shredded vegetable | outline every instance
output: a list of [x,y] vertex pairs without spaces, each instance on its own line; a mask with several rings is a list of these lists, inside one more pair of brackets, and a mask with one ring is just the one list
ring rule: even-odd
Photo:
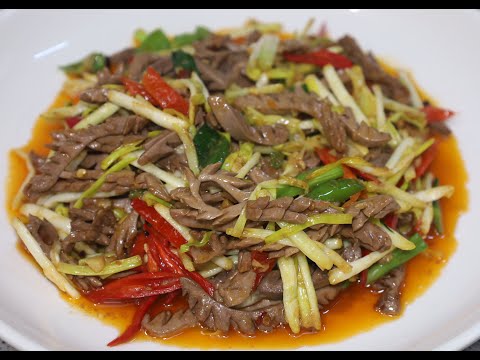
[[16,218],[12,219],[12,225],[20,238],[30,253],[42,269],[46,277],[62,291],[67,293],[71,297],[75,299],[80,298],[80,294],[70,282],[69,280],[57,271],[52,263],[45,255],[37,242],[22,222]]

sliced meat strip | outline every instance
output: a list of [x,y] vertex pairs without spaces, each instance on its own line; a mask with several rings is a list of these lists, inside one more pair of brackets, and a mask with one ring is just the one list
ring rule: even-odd
[[365,54],[357,43],[355,39],[348,35],[343,37],[338,41],[339,45],[343,48],[344,54],[354,62],[362,67],[366,80],[380,84],[384,93],[387,96],[398,101],[408,104],[410,102],[410,98],[408,90],[398,79],[385,72],[371,53]]
[[289,132],[286,126],[278,124],[271,126],[264,125],[255,127],[248,124],[246,120],[240,112],[229,105],[222,96],[210,96],[207,101],[211,107],[216,119],[223,129],[229,133],[232,137],[238,141],[249,141],[263,145],[276,145],[286,142],[289,136]]
[[373,287],[377,290],[384,290],[375,306],[377,310],[386,315],[398,315],[401,310],[401,305],[400,300],[402,287],[405,276],[405,266],[401,266],[393,270],[388,274],[383,277],[374,283]]
[[244,334],[254,334],[257,328],[263,331],[269,331],[285,323],[283,308],[283,303],[253,311],[244,311],[232,309],[216,301],[212,298],[197,284],[191,280],[186,278],[180,278],[184,296],[188,298],[189,307],[199,323],[203,326],[213,331],[227,332],[231,328]]
[[142,327],[149,335],[162,338],[168,338],[178,334],[182,331],[197,325],[197,319],[189,308],[184,310],[180,310],[174,313],[170,311],[163,311],[156,315],[153,319],[147,314],[142,321]]
[[96,139],[109,135],[125,135],[131,132],[137,132],[146,125],[147,121],[141,117],[135,116],[121,116],[119,117],[112,117],[102,124],[79,130],[66,130],[59,137],[64,139],[57,144],[57,152],[41,167],[41,174],[35,175],[27,185],[25,191],[26,196],[30,198],[36,193],[48,192],[57,181],[60,174],[70,162],[73,159],[87,146]]

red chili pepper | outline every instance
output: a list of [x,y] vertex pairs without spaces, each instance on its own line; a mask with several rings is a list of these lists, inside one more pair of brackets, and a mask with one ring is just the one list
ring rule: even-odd
[[130,79],[126,77],[122,77],[121,81],[125,85],[127,92],[131,94],[132,96],[139,95],[141,96],[152,104],[159,107],[159,103],[155,101],[155,99],[146,91],[144,86],[141,84]]
[[163,78],[155,71],[153,67],[148,67],[143,77],[142,81],[145,88],[148,93],[163,109],[168,108],[174,109],[187,116],[189,111],[189,104],[178,92],[165,82]]
[[432,163],[436,156],[438,148],[438,144],[436,141],[421,155],[420,160],[421,158],[420,162],[416,167],[415,165],[416,178],[418,178],[424,175]]
[[[315,151],[320,159],[324,165],[330,164],[335,162],[338,161],[338,158],[331,154],[327,148],[315,148]],[[344,165],[342,165],[343,170],[344,174],[344,178],[349,179],[356,179],[357,177],[353,171],[353,170],[348,167]]]
[[353,66],[353,63],[346,57],[340,54],[334,53],[325,49],[320,49],[320,50],[313,52],[303,54],[285,53],[284,52],[284,56],[287,61],[299,63],[306,63],[315,65],[321,67],[330,64],[336,68],[339,69],[349,68]]
[[180,275],[172,273],[161,272],[155,273],[145,273],[135,274],[112,281],[101,288],[89,291],[86,295],[93,303],[105,303],[122,301],[141,298],[168,293],[182,287],[179,280]]
[[276,259],[270,259],[266,253],[255,250],[251,252],[252,260],[257,262],[262,265],[262,268],[257,267],[253,269],[256,273],[256,278],[254,284],[254,289],[256,289],[265,276],[272,270],[276,263]]
[[331,154],[327,148],[315,148],[315,151],[317,155],[320,159],[324,165],[325,165],[336,162],[338,160],[335,156]]
[[145,315],[157,299],[157,296],[152,296],[141,300],[136,310],[131,323],[123,333],[111,342],[106,345],[110,347],[116,346],[129,341],[140,331],[142,321]]
[[137,236],[135,241],[129,253],[130,256],[135,256],[137,255],[143,258],[145,254],[145,250],[144,246],[147,240],[144,233],[140,232]]
[[456,113],[452,111],[447,109],[444,109],[428,105],[421,110],[425,113],[427,120],[428,123],[440,122],[445,121],[454,115]]
[[398,214],[390,213],[383,219],[384,224],[388,226],[390,228],[396,230],[398,225]]
[[147,262],[147,270],[150,272],[157,272],[163,270],[167,270],[165,265],[161,260],[155,243],[149,236],[147,239],[147,243],[146,252],[148,261]]
[[160,234],[164,237],[173,245],[177,248],[186,243],[186,241],[181,234],[162,217],[153,207],[149,206],[143,201],[138,198],[132,199],[132,207],[139,213],[141,217],[145,220]]
[[157,247],[160,258],[165,263],[167,270],[174,272],[174,273],[189,277],[191,279],[197,283],[211,296],[213,296],[214,288],[212,284],[198,273],[189,271],[184,267],[179,257],[173,253],[167,245],[167,241],[162,241],[163,235],[155,230],[157,229],[147,228],[151,236],[155,239],[155,243]]
[[72,116],[74,117],[69,117],[65,119],[65,121],[68,127],[71,128],[72,128],[81,121],[82,118],[79,116]]

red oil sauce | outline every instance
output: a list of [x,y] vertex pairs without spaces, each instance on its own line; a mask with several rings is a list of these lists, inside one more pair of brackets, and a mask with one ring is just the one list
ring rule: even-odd
[[[165,345],[179,346],[191,348],[215,349],[285,349],[336,342],[369,330],[395,318],[385,316],[373,310],[378,296],[366,288],[353,284],[337,298],[335,302],[322,311],[323,330],[317,333],[292,336],[287,329],[278,329],[269,335],[261,333],[253,337],[247,337],[232,331],[226,337],[196,328],[188,330],[170,339],[154,339],[144,334],[139,334],[135,340],[150,341],[157,341]],[[441,236],[434,236],[428,240],[429,249],[409,262],[407,269],[407,274],[402,297],[403,308],[425,292],[440,274],[443,267],[456,249],[456,240],[454,236],[455,227],[461,213],[467,210],[468,200],[466,187],[467,175],[456,139],[452,136],[440,142],[438,155],[432,166],[432,171],[439,179],[441,184],[452,184],[455,188],[455,194],[449,199],[442,199],[441,204],[443,211],[445,233]],[[100,320],[123,331],[132,319],[135,308],[131,305],[123,306],[95,306],[86,299],[72,300],[61,294],[71,305]],[[17,214],[11,208],[12,201],[27,173],[24,161],[13,152],[10,152],[10,169],[7,193],[7,208],[11,217]],[[23,149],[27,151],[34,150],[41,154],[47,154],[48,150],[44,145],[50,142],[49,132],[63,127],[40,118],[34,127],[32,139]],[[51,107],[61,106],[69,99],[61,94]],[[30,259],[29,255],[19,246],[18,248]],[[455,173],[448,170],[456,168]]]

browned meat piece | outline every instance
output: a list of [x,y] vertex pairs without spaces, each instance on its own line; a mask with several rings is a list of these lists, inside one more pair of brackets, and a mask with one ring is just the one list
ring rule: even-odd
[[[282,257],[289,257],[299,252],[299,249],[295,247],[290,247],[286,246],[279,250],[275,251],[270,251],[268,254],[268,258],[271,259],[276,259]],[[264,246],[262,250],[266,251]]]
[[58,149],[54,155],[41,167],[41,173],[33,177],[25,189],[25,195],[31,199],[41,193],[46,192],[52,188],[57,181],[59,176],[72,159],[79,155],[82,150],[92,142],[99,138],[109,135],[125,135],[131,132],[137,132],[146,125],[146,120],[137,116],[122,116],[109,118],[105,123],[79,130],[67,130],[56,135],[61,141],[55,145]]
[[[182,203],[188,209],[171,209],[170,212],[175,219],[184,225],[195,228],[218,229],[238,217],[250,192],[241,189],[251,188],[252,184],[248,181],[236,178],[230,173],[220,170],[221,163],[215,163],[204,168],[197,178],[188,168],[183,169],[190,187],[183,187],[175,189],[171,193],[172,198]],[[200,184],[207,183],[213,183],[228,193],[233,199],[241,203],[222,209],[211,206],[205,202],[200,194]]]
[[380,297],[376,305],[376,309],[383,314],[388,315],[397,315],[400,313],[401,309],[400,299],[402,286],[405,276],[405,267],[401,266],[393,270],[388,274],[383,277],[374,283],[373,287],[377,290],[384,290]]
[[339,45],[343,48],[344,54],[354,62],[362,67],[366,80],[377,83],[381,86],[384,93],[388,97],[404,103],[408,104],[410,100],[408,89],[397,79],[385,72],[371,53],[367,54],[364,53],[355,40],[355,39],[347,35],[342,38],[338,41]]
[[161,181],[157,179],[154,175],[144,172],[136,176],[133,187],[136,189],[143,189],[147,190],[159,198],[168,202],[173,201],[170,195]]
[[46,220],[42,220],[30,214],[29,217],[27,227],[30,232],[38,243],[47,257],[50,257],[50,250],[53,243],[59,239],[58,234],[55,228],[51,223]]
[[85,158],[80,164],[79,167],[85,169],[90,169],[94,168],[96,169],[100,169],[101,163],[108,155],[109,154],[88,154]]
[[250,107],[255,109],[265,114],[290,114],[293,112],[297,112],[310,115],[315,118],[320,119],[322,116],[322,108],[324,104],[316,95],[307,93],[303,91],[287,92],[288,91],[273,94],[247,95],[236,98],[234,102],[234,106],[242,110],[245,110]]
[[321,161],[319,157],[312,151],[305,151],[304,158],[303,156],[303,161],[307,169],[311,169],[316,167],[320,165]]
[[257,126],[257,127],[249,125],[246,120],[240,112],[229,105],[222,96],[209,96],[208,101],[216,118],[216,119],[223,129],[229,133],[236,141],[249,141],[263,145],[277,145],[283,143],[289,139],[289,132],[286,126],[278,124],[271,126]]
[[[199,175],[197,180],[203,183],[213,183],[221,189],[228,193],[237,202],[243,202],[247,199],[254,186],[250,181],[237,178],[231,173],[220,169],[222,163],[217,163],[206,166]],[[187,181],[192,182],[193,180],[191,172],[187,172]]]
[[292,112],[298,112],[307,114],[315,118],[319,119],[324,133],[328,141],[334,149],[342,154],[346,149],[346,133],[343,125],[340,120],[341,116],[333,112],[330,105],[322,101],[315,94],[309,94],[305,92],[296,91],[294,92],[284,92],[276,94],[260,95],[247,95],[235,99],[234,104],[237,107],[244,110],[249,106],[263,113],[270,114],[287,114]]
[[328,272],[320,269],[317,267],[315,267],[311,275],[312,277],[312,281],[315,289],[319,289],[328,285],[329,285],[328,274]]
[[387,162],[390,158],[393,151],[390,147],[386,146],[382,146],[384,147],[378,147],[370,148],[368,153],[365,157],[365,161],[366,160],[374,165],[378,167],[384,167]]
[[131,60],[135,54],[136,50],[135,48],[127,48],[122,50],[115,53],[108,57],[109,63],[113,68],[117,67],[121,64],[128,64]]
[[133,58],[128,67],[127,76],[131,79],[135,81],[140,81],[144,71],[145,71],[148,66],[156,62],[160,57],[159,55],[149,52],[139,52],[134,54]]
[[177,171],[181,171],[185,168],[188,167],[188,162],[185,153],[177,153],[175,152],[165,157],[158,161],[157,160],[156,166],[160,167],[160,168],[173,173]]
[[110,153],[119,147],[123,145],[129,144],[140,141],[142,141],[147,137],[144,135],[137,135],[131,134],[133,135],[111,135],[100,138],[94,141],[88,145],[88,148],[93,150],[97,152]]
[[200,219],[206,214],[198,210],[189,208],[173,208],[169,210],[171,215],[179,224],[195,229],[204,229],[221,231],[225,232],[229,227],[233,227],[237,217],[238,217],[244,205],[243,202],[226,208],[219,212],[218,216],[216,217],[214,221]]
[[181,282],[184,296],[187,296],[189,307],[199,323],[203,326],[213,331],[227,332],[231,328],[245,334],[254,334],[256,328],[266,332],[285,323],[283,308],[283,304],[279,304],[260,309],[253,311],[242,311],[229,308],[212,299],[200,286],[191,280],[186,278],[181,278]]
[[359,241],[361,246],[371,251],[385,251],[391,247],[391,240],[388,234],[383,230],[377,226],[367,221],[359,230],[353,231],[352,227],[348,226],[343,228],[340,233],[344,237]]
[[250,271],[252,268],[252,257],[251,252],[247,251],[240,251],[238,258],[238,262],[237,267],[239,272],[242,273]]
[[214,296],[215,300],[220,302],[229,307],[233,307],[239,305],[249,298],[253,291],[255,281],[256,277],[256,273],[252,270],[242,273],[237,270],[232,270],[228,272],[223,272],[216,276],[215,281],[217,284]]
[[[63,171],[60,175],[62,179],[56,182],[54,186],[50,189],[49,193],[70,192],[82,192],[84,191],[93,184],[94,180],[98,179],[103,173],[101,170],[86,170],[85,173],[69,172]],[[119,195],[128,192],[133,185],[135,175],[133,171],[125,170],[107,175],[106,179],[98,191],[105,192],[114,192]]]
[[106,67],[101,70],[97,72],[97,86],[99,86],[107,84],[122,84],[122,81],[121,81],[123,70],[125,66],[122,63],[119,67],[119,71],[114,74],[111,73],[108,67]]
[[311,50],[309,45],[306,40],[298,39],[287,39],[285,40],[280,42],[278,48],[278,53],[305,53],[310,51]]
[[29,158],[32,165],[36,173],[40,172],[41,167],[42,167],[47,160],[47,158],[42,156],[41,156],[34,151],[30,151],[29,154]]
[[390,141],[391,137],[388,133],[381,132],[363,122],[359,124],[353,117],[351,111],[347,111],[345,115],[339,117],[343,123],[348,134],[351,139],[356,142],[367,147],[377,147],[386,145]]
[[339,295],[342,290],[338,285],[336,286],[327,285],[327,286],[317,289],[316,292],[317,299],[320,309],[324,308],[325,306],[329,304]]
[[152,319],[149,318],[151,317],[147,314],[142,321],[142,327],[149,335],[162,338],[167,338],[176,335],[182,331],[197,325],[197,320],[189,308],[184,310],[180,310],[174,313],[167,311],[162,311]]
[[348,262],[352,262],[357,260],[361,258],[362,254],[361,249],[358,243],[359,242],[352,242],[354,243],[350,246],[346,247],[344,245],[343,251],[342,249],[341,256]]
[[111,238],[111,240],[107,248],[107,252],[114,252],[118,258],[124,258],[126,251],[132,244],[137,234],[137,223],[139,218],[138,214],[134,211],[130,212],[123,220],[116,225],[115,230]]
[[181,141],[176,133],[172,131],[165,130],[155,137],[146,143],[144,147],[145,151],[138,160],[139,165],[144,165],[149,163],[153,163],[169,155],[173,154],[176,147],[181,145]]
[[342,153],[347,150],[346,141],[346,132],[345,128],[340,120],[344,118],[340,115],[332,111],[331,106],[326,105],[322,107],[322,115],[319,119],[322,127],[323,132],[329,143],[337,152]]
[[248,173],[248,177],[256,184],[269,180],[270,180],[274,179],[271,177],[261,169],[261,167],[257,165]]
[[99,208],[95,213],[92,223],[79,219],[72,220],[70,234],[66,237],[62,243],[64,249],[69,247],[73,243],[81,241],[86,242],[92,242],[100,245],[107,246],[110,242],[110,238],[113,234],[115,229],[116,221],[115,217],[111,209]]
[[358,230],[367,222],[369,218],[373,218],[380,219],[384,217],[388,214],[397,210],[400,208],[394,198],[388,195],[377,195],[357,202],[351,206],[345,212],[353,216],[352,227],[354,232]]
[[83,91],[80,95],[80,100],[90,103],[101,104],[108,102],[108,97],[107,99],[106,92],[107,90],[104,88],[94,87]]
[[281,300],[283,297],[283,285],[280,272],[279,270],[273,270],[267,274],[262,280],[259,284],[257,288],[257,292],[262,296],[268,299],[275,300]]
[[244,74],[249,55],[245,47],[240,47],[232,42],[229,36],[213,35],[204,40],[195,42],[193,45],[195,49],[195,54],[194,58],[201,77],[210,91],[220,91],[224,90],[234,83],[240,86],[250,86],[252,83]]
[[248,220],[260,221],[284,221],[297,224],[301,224],[306,222],[309,214],[314,213],[323,212],[330,208],[330,204],[326,202],[318,200],[313,200],[306,198],[301,198],[283,197],[275,200],[271,200],[267,197],[261,197],[256,200],[247,200],[246,216]]
[[252,238],[242,238],[241,240],[235,239],[231,239],[228,243],[227,248],[228,250],[237,249],[246,249],[259,244],[264,244],[264,240],[260,238],[256,237],[258,238],[250,237]]
[[227,240],[226,236],[214,232],[211,236],[209,242],[205,246],[201,247],[190,247],[189,253],[193,260],[195,264],[202,264],[207,262],[214,258],[214,257],[224,255],[225,251],[226,253]]
[[174,65],[172,61],[171,56],[160,56],[157,60],[149,65],[161,75],[164,76],[170,76],[174,74]]

